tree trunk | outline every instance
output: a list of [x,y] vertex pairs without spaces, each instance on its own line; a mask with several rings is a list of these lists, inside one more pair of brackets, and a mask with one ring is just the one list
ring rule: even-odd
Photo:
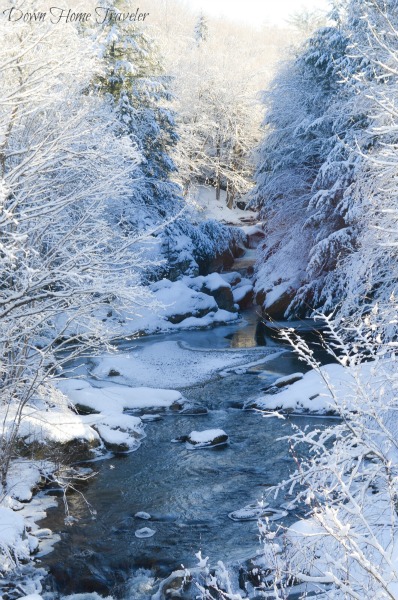
[[227,190],[226,203],[228,208],[231,209],[233,208],[235,194],[233,186],[234,185],[229,182],[227,184]]
[[221,136],[217,135],[216,150],[216,179],[215,183],[216,191],[216,201],[220,200],[221,180],[220,166],[221,146],[220,137]]

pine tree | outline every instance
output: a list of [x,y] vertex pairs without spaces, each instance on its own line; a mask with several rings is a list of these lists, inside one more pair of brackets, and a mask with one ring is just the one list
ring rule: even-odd
[[197,46],[200,46],[202,43],[207,41],[209,32],[207,20],[203,13],[201,13],[198,18],[197,22],[195,26],[194,35],[196,42]]
[[[170,175],[175,169],[170,153],[177,140],[174,116],[168,105],[172,99],[169,91],[170,79],[164,74],[160,60],[153,41],[142,28],[134,24],[121,26],[117,21],[105,25],[101,34],[102,56],[105,66],[104,74],[97,83],[102,92],[113,95],[114,106],[122,127],[127,132],[141,154],[142,160],[137,176],[142,181],[131,200],[135,206],[145,205],[147,211],[155,217],[166,217],[172,215],[178,203],[178,187],[169,180]],[[110,7],[114,12],[120,10],[122,2]],[[135,217],[132,213],[127,219],[134,222]]]
[[315,309],[331,310],[340,300],[344,292],[335,276],[336,268],[345,257],[356,248],[356,225],[350,189],[361,161],[357,146],[364,147],[368,142],[366,133],[367,119],[362,107],[355,102],[356,75],[363,62],[362,58],[351,56],[349,30],[346,22],[344,27],[339,24],[321,29],[312,36],[304,50],[279,75],[271,92],[264,100],[270,104],[266,122],[268,130],[258,155],[257,184],[253,197],[263,216],[267,218],[268,240],[258,267],[258,300],[276,316],[309,315]]

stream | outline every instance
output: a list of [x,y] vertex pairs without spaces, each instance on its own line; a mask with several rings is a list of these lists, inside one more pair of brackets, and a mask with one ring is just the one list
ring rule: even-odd
[[[289,455],[287,439],[278,439],[292,432],[292,423],[301,426],[318,426],[327,419],[312,419],[308,417],[293,417],[289,419],[265,418],[259,412],[242,410],[244,400],[259,395],[266,384],[283,375],[306,369],[289,350],[268,338],[265,347],[257,346],[255,333],[258,316],[254,308],[244,312],[242,322],[207,330],[189,331],[153,336],[120,344],[120,351],[137,350],[168,341],[178,342],[188,352],[210,349],[222,352],[242,352],[250,365],[274,351],[286,350],[269,360],[238,373],[209,373],[206,379],[187,387],[175,386],[185,397],[207,408],[207,414],[187,415],[159,412],[155,420],[146,422],[146,437],[137,451],[127,454],[108,454],[106,458],[89,464],[98,474],[79,488],[84,495],[72,492],[69,496],[69,511],[76,520],[72,526],[66,525],[62,501],[59,497],[59,508],[48,510],[48,517],[40,524],[59,534],[61,538],[50,554],[42,557],[39,563],[50,572],[45,588],[60,595],[89,592],[110,594],[116,598],[150,599],[156,588],[151,588],[154,578],[166,578],[174,569],[197,566],[195,555],[200,549],[213,565],[219,560],[232,564],[238,564],[249,559],[260,551],[257,521],[235,522],[228,517],[229,513],[261,499],[268,488],[284,479],[296,466]],[[219,428],[226,431],[230,441],[228,445],[208,449],[190,450],[183,444],[170,443],[172,439],[192,431]],[[155,531],[153,537],[140,539],[135,536],[135,530],[148,526]],[[147,522],[135,516],[140,510],[150,514],[152,518]],[[281,496],[276,500],[266,500],[277,509],[285,499]],[[289,514],[284,520],[285,525],[297,520],[297,515]],[[89,372],[89,362],[82,361],[77,368]],[[92,515],[87,507],[87,501],[97,514]],[[99,381],[96,386],[109,385],[109,381]],[[146,580],[146,585],[137,586],[134,582]],[[48,494],[60,495],[58,490],[48,490]],[[162,387],[162,381],[154,381],[153,386]]]

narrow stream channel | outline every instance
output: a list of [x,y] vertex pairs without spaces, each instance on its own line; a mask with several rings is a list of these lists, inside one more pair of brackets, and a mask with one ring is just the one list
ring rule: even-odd
[[[185,397],[207,408],[207,414],[197,415],[161,414],[159,419],[146,424],[146,437],[138,450],[130,454],[115,455],[91,464],[99,474],[81,488],[87,502],[96,510],[96,515],[91,515],[82,496],[72,493],[69,498],[70,512],[77,520],[72,526],[65,525],[62,501],[57,509],[51,509],[42,525],[60,534],[62,540],[56,544],[53,552],[42,558],[40,564],[50,571],[46,588],[61,595],[96,591],[119,598],[151,598],[151,593],[129,596],[127,589],[132,578],[144,568],[147,575],[163,578],[182,566],[193,567],[197,562],[195,555],[199,550],[214,563],[221,559],[228,563],[239,563],[255,555],[259,549],[257,522],[235,522],[228,518],[228,513],[260,500],[268,487],[281,481],[295,468],[289,453],[287,441],[278,439],[291,433],[291,422],[304,426],[308,421],[312,427],[314,420],[301,417],[283,421],[273,418],[264,419],[260,413],[242,410],[244,401],[259,394],[267,382],[281,375],[305,369],[289,350],[276,358],[243,374],[212,375],[207,382],[179,389]],[[246,322],[204,331],[191,331],[155,336],[138,341],[121,344],[120,351],[126,351],[131,345],[154,344],[166,341],[178,341],[193,349],[237,349],[255,347],[256,311],[251,309],[244,314]],[[212,449],[188,450],[184,444],[171,443],[172,439],[191,431],[220,428],[228,433],[230,442],[227,446]],[[147,525],[156,532],[152,538],[138,539],[134,532]],[[144,521],[134,516],[139,510],[151,514],[151,521]],[[275,341],[266,340],[276,350],[282,349]],[[296,519],[295,515],[288,515],[288,522]],[[280,496],[274,507],[284,501]]]

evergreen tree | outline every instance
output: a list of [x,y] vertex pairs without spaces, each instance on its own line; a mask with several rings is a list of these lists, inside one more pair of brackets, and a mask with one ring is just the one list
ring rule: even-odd
[[335,277],[336,268],[356,246],[356,220],[351,187],[361,160],[356,146],[364,148],[369,142],[366,132],[367,120],[363,108],[355,102],[356,75],[363,66],[363,58],[351,55],[348,23],[320,29],[309,41],[305,49],[285,69],[276,80],[273,90],[265,99],[269,106],[266,122],[268,129],[258,155],[257,184],[253,197],[263,216],[267,218],[268,240],[258,265],[257,299],[276,316],[307,315],[317,308],[330,311],[342,298],[341,279]]
[[194,35],[197,44],[199,47],[202,43],[207,41],[209,32],[208,29],[208,25],[207,20],[203,13],[201,13],[198,18],[197,22],[195,26]]
[[[105,25],[101,35],[102,56],[105,66],[103,75],[98,82],[101,92],[112,94],[115,109],[123,129],[127,132],[143,158],[137,174],[141,181],[139,187],[135,189],[131,199],[135,206],[145,205],[146,209],[153,217],[167,217],[174,213],[178,202],[178,187],[169,180],[170,175],[175,169],[170,153],[177,140],[173,113],[168,106],[171,100],[171,95],[169,91],[170,79],[164,74],[159,57],[153,42],[143,29],[134,24],[122,24],[115,20]],[[117,12],[122,9],[122,3],[108,7]],[[137,215],[132,213],[126,218],[133,224]]]

